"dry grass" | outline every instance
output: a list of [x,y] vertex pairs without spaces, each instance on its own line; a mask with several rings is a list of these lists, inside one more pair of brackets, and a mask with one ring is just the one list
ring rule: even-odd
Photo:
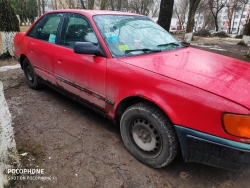
[[20,31],[22,32],[26,32],[30,26],[20,26]]
[[[23,32],[27,31],[27,29],[31,26],[20,26],[20,31]],[[1,32],[0,35],[0,55],[2,52],[2,41]]]

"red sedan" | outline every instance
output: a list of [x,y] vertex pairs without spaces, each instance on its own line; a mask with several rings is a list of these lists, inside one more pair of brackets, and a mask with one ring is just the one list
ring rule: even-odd
[[49,12],[40,17],[30,28],[27,32],[17,34],[14,39],[15,55],[19,61],[26,77],[27,84],[34,89],[38,89],[41,84],[45,84],[81,103],[109,118],[120,127],[122,138],[126,147],[137,160],[153,168],[163,167],[172,162],[180,150],[185,161],[193,161],[229,169],[238,170],[245,168],[250,162],[250,65],[246,62],[220,55],[184,46],[163,29],[147,17],[141,15],[121,12],[105,11],[73,10],[59,10]]

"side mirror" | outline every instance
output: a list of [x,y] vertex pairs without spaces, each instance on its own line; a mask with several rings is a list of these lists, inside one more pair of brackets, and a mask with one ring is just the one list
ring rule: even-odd
[[80,54],[89,54],[101,56],[105,56],[103,52],[100,48],[99,45],[96,45],[90,42],[76,42],[74,48],[74,52]]

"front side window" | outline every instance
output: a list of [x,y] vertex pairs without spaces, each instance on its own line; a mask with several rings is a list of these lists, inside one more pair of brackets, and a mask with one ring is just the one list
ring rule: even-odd
[[56,41],[57,32],[60,21],[62,17],[62,14],[50,14],[46,15],[32,28],[28,34],[28,36],[38,39],[50,42],[51,43],[55,43]]
[[95,16],[94,20],[111,53],[113,57],[118,57],[135,55],[139,55],[149,53],[153,53],[181,48],[182,46],[179,42],[166,31],[154,22],[147,17],[137,16],[132,16],[110,15],[101,15],[99,16]]
[[77,14],[67,14],[64,21],[61,38],[60,45],[65,46],[71,48],[73,48],[75,43],[78,42],[88,42],[97,43],[98,41],[96,36],[92,28],[86,18],[81,15]]

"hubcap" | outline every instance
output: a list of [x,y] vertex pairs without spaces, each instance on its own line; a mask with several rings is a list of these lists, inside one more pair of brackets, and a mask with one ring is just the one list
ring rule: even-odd
[[132,136],[134,141],[140,149],[141,149],[147,152],[153,153],[158,152],[161,146],[161,139],[159,134],[155,127],[149,122],[147,120],[143,119],[139,118],[141,119],[135,119],[132,123]]

